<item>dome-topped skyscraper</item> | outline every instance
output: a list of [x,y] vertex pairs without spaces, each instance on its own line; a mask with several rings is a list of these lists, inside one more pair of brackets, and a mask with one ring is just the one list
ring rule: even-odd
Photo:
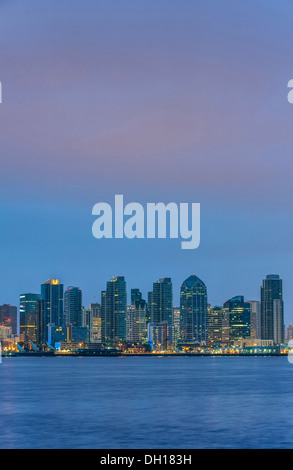
[[206,343],[207,337],[207,288],[203,281],[194,274],[193,274],[184,281],[181,287],[180,298],[180,337],[181,341],[189,343],[197,342],[202,343]]

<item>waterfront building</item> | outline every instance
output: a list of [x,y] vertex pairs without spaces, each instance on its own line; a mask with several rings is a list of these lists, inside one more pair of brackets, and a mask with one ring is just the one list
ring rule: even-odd
[[261,312],[260,303],[261,302],[253,300],[255,301],[247,301],[250,305],[251,310],[250,311],[250,329],[251,327],[250,337],[256,339],[260,339],[261,337]]
[[250,304],[244,301],[244,297],[240,295],[232,298],[228,300],[224,303],[224,308],[227,308],[229,311],[229,344],[233,345],[235,341],[250,337]]
[[220,347],[222,343],[222,337],[223,315],[223,310],[220,306],[211,307],[211,305],[208,305],[207,312],[207,345],[212,348],[216,347]]
[[63,286],[58,279],[48,279],[45,283],[41,285],[41,298],[45,304],[43,305],[44,311],[44,324],[45,340],[48,340],[48,329],[46,325],[53,324],[58,327],[63,325]]
[[9,304],[2,304],[4,305],[0,305],[0,325],[2,326],[6,326],[10,328],[11,328],[12,335],[18,335],[19,333],[19,325],[17,307]]
[[37,342],[38,328],[38,302],[41,298],[41,294],[30,293],[20,294],[20,306],[19,310],[20,314],[20,335],[21,339],[25,342],[30,341]]
[[138,343],[142,344],[146,343],[147,339],[146,309],[146,303],[144,299],[136,300],[133,299],[134,303],[127,307],[127,341],[133,343]]
[[65,324],[69,323],[75,326],[83,326],[82,305],[82,292],[80,288],[71,286],[65,290],[64,295],[64,318],[63,323]]
[[71,333],[71,342],[75,342],[84,343],[89,341],[89,329],[85,326],[72,326]]
[[288,341],[293,340],[293,325],[288,325],[286,332],[286,340]]
[[173,324],[175,329],[175,333],[176,343],[179,339],[180,335],[180,307],[174,307],[173,310]]
[[207,288],[203,281],[193,274],[182,283],[180,295],[180,341],[188,343],[196,343],[205,344],[207,340]]
[[126,284],[124,276],[113,277],[108,283],[107,281],[107,286],[106,291],[102,291],[101,298],[101,316],[102,338],[102,342],[112,345],[117,344],[126,340],[126,320],[127,298]]
[[170,277],[166,277],[164,278],[160,278],[158,281],[153,283],[153,289],[148,295],[148,320],[152,323],[158,323],[166,321],[171,327],[173,324],[173,293],[172,282]]
[[284,315],[283,314],[283,304],[282,300],[278,299],[274,299],[273,302],[273,340],[276,345],[284,343],[285,335]]
[[101,322],[101,304],[99,303],[91,303],[89,306],[89,322],[85,324],[87,325],[89,329],[90,338],[90,342],[97,343],[101,343],[102,339]]
[[36,333],[37,344],[41,349],[45,343],[46,339],[47,326],[45,327],[44,303],[44,302],[45,301],[41,299],[37,301],[37,335]]
[[7,340],[11,337],[12,333],[12,329],[10,327],[2,325],[0,325],[0,341]]
[[222,345],[226,347],[228,347],[230,343],[230,321],[229,314],[230,316],[229,308],[222,307]]
[[53,324],[49,324],[48,327],[48,342],[51,346],[56,347],[56,343],[66,342],[70,342],[71,340],[71,330],[68,325],[64,325],[57,327]]
[[157,323],[148,323],[148,342],[154,352],[161,352],[174,350],[176,349],[175,334],[175,329],[173,325],[169,325],[167,321]]
[[234,344],[235,347],[270,347],[274,345],[274,344],[273,340],[266,340],[251,338],[246,338],[244,339],[235,341]]
[[[279,275],[269,273],[263,281],[263,285],[261,287],[261,339],[273,339],[275,343],[284,342],[284,328],[280,325],[284,325],[283,314],[282,284],[282,282]],[[277,300],[280,302],[273,302]]]

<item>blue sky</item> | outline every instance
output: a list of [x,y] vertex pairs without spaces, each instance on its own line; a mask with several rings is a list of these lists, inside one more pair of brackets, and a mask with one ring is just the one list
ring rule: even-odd
[[[293,285],[291,238],[293,107],[287,100],[287,83],[292,77],[293,4],[289,1],[172,1],[86,1],[52,0],[48,2],[27,1],[0,2],[0,77],[3,87],[3,102],[0,106],[1,179],[0,206],[2,229],[0,233],[2,286],[0,302],[16,304],[21,292],[38,292],[40,284],[50,277],[59,277],[66,285],[77,285],[84,290],[84,305],[98,300],[107,280],[113,275],[124,274],[129,288],[139,286],[145,295],[160,276],[171,276],[174,283],[174,303],[178,305],[180,284],[193,272],[207,283],[209,302],[220,305],[229,297],[240,294],[249,299],[258,299],[262,279],[269,273],[279,273],[284,281],[285,315],[286,323],[292,323]],[[201,202],[201,245],[196,251],[181,250],[179,240],[95,240],[91,233],[93,204],[102,201],[113,203],[115,194],[124,194],[126,202]]]

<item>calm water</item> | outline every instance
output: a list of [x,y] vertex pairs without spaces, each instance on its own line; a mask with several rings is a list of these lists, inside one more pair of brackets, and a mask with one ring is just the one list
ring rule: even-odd
[[55,358],[4,358],[0,368],[0,419],[1,427],[0,448],[233,448],[293,448],[293,365],[289,364],[286,357],[248,358],[243,357],[191,358],[124,357],[120,358],[59,357]]

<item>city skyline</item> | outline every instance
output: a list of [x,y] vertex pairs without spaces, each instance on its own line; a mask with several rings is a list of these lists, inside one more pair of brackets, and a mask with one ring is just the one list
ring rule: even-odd
[[[137,290],[142,296],[142,298],[147,299],[148,295],[151,291],[150,288],[164,279],[171,279],[172,286],[179,286],[176,294],[176,287],[172,289],[173,306],[180,307],[180,294],[183,280],[174,280],[174,276],[160,276],[157,281],[150,282],[150,287],[144,291],[141,287],[136,285],[136,283],[126,290],[127,296],[127,305],[131,305],[131,291]],[[97,289],[96,295],[92,296],[89,295],[84,287],[76,284],[72,282],[68,284],[62,280],[61,283],[64,293],[70,289],[77,289],[82,291],[82,306],[84,307],[96,302],[101,302],[101,292],[105,290],[105,284],[107,281]],[[261,291],[262,283],[266,279],[263,277],[257,287],[259,292],[255,297],[243,294],[245,289],[243,288],[238,289],[238,293],[228,296],[221,301],[220,300],[210,301],[210,286],[208,292],[208,303],[213,306],[224,305],[224,303],[233,298],[233,297],[242,296],[250,302],[257,301],[261,302]],[[6,301],[5,296],[0,298],[0,304],[15,305],[19,306],[19,297],[22,295],[34,294],[32,295],[41,295],[36,291],[41,290],[42,283],[35,289],[28,289],[21,294],[15,294],[17,300],[15,303]],[[127,287],[130,284],[126,276],[120,274],[110,276],[112,279],[123,276],[125,279]],[[47,275],[48,279],[44,284],[49,281],[55,280],[61,282],[57,275],[50,278]],[[275,274],[268,274],[264,276],[278,276],[278,278],[284,282],[283,277]],[[189,277],[196,276],[193,272]],[[283,296],[283,300],[286,293],[284,289]],[[208,283],[203,282],[207,287]],[[285,307],[284,312],[287,311]],[[177,299],[177,301],[173,299]],[[290,324],[289,320],[288,324]],[[65,305],[64,310],[65,312]]]
[[128,303],[126,278],[121,275],[112,277],[106,284],[106,289],[102,290],[99,302],[91,303],[88,308],[82,307],[82,291],[79,287],[71,286],[64,291],[64,284],[58,279],[49,279],[40,286],[41,294],[31,293],[21,294],[19,316],[17,316],[17,307],[5,304],[0,307],[0,329],[2,338],[10,337],[18,349],[25,353],[24,348],[36,351],[62,349],[66,351],[71,348],[79,351],[82,345],[87,349],[93,349],[99,343],[99,355],[104,348],[117,349],[133,347],[148,352],[148,347],[155,351],[177,351],[201,347],[236,348],[241,347],[280,348],[291,333],[289,324],[285,335],[283,292],[283,282],[278,274],[267,274],[263,280],[260,289],[260,300],[247,300],[242,294],[231,297],[220,306],[212,306],[208,301],[207,286],[198,276],[192,274],[182,282],[180,293],[180,307],[173,305],[173,286],[171,277],[162,277],[153,283],[153,290],[148,292],[147,301],[143,297],[143,293],[136,287],[130,287],[131,304]]
[[[216,322],[224,326],[225,312],[229,312],[229,332],[227,341],[235,341],[242,338],[253,337],[266,340],[273,339],[277,343],[283,343],[285,338],[285,329],[293,323],[287,324],[284,319],[283,281],[278,274],[267,274],[260,287],[260,297],[256,299],[244,299],[244,295],[238,295],[231,297],[221,304],[214,305],[208,301],[207,286],[200,278],[193,274],[182,282],[180,290],[180,304],[179,308],[173,301],[173,288],[172,279],[168,277],[162,277],[153,283],[153,290],[148,292],[146,301],[143,294],[138,287],[127,287],[127,282],[124,276],[113,276],[106,284],[106,288],[101,291],[98,301],[92,302],[87,307],[83,300],[83,291],[80,287],[70,286],[64,290],[64,285],[58,278],[50,279],[40,285],[40,293],[27,292],[19,295],[19,312],[16,306],[6,303],[0,306],[3,318],[7,317],[13,326],[13,334],[25,333],[36,339],[37,335],[32,325],[37,323],[41,325],[37,330],[44,332],[44,340],[48,341],[48,326],[53,325],[57,328],[69,324],[73,327],[80,327],[87,326],[93,329],[92,319],[84,317],[90,310],[98,308],[101,323],[99,336],[102,342],[115,342],[123,341],[127,338],[129,333],[126,319],[128,315],[139,320],[140,316],[144,316],[144,323],[159,324],[166,322],[170,326],[179,326],[179,337],[186,342],[192,342],[205,343],[208,338],[208,316],[213,321],[212,317],[216,318],[218,311],[220,318]],[[179,325],[173,313],[179,309],[180,319]],[[12,316],[7,314],[9,309],[16,309]]]

